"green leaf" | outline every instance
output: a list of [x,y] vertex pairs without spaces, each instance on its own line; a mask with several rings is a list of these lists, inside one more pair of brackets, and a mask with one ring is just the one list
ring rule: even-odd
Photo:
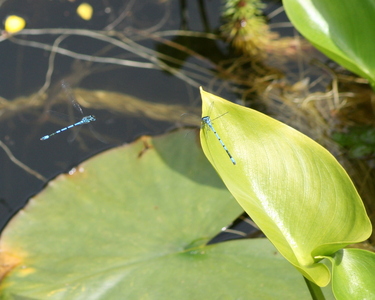
[[102,153],[78,166],[75,172],[57,177],[41,193],[30,200],[27,206],[14,217],[2,234],[0,242],[0,277],[5,276],[0,284],[0,299],[99,299],[277,299],[308,299],[308,292],[300,274],[285,260],[267,240],[249,240],[233,241],[207,246],[207,242],[242,212],[240,208],[207,161],[197,143],[196,131],[181,131],[156,138],[143,138],[132,144]]
[[353,72],[369,80],[374,87],[375,81],[375,57],[373,54],[375,46],[375,33],[369,28],[375,28],[375,5],[373,0],[363,0],[359,2],[350,0],[284,0],[283,4],[289,18],[293,24],[303,36],[307,38],[312,44],[329,57]]
[[331,257],[327,257],[332,263],[332,288],[335,296],[337,300],[368,299],[375,299],[375,253],[359,249],[350,248],[348,249],[343,249],[337,252]]
[[211,131],[201,128],[201,141],[204,152],[234,197],[281,253],[306,277],[320,286],[325,286],[330,280],[329,270],[316,256],[330,255],[348,244],[362,241],[369,237],[371,230],[371,224],[367,216],[362,202],[353,184],[345,171],[328,151],[306,136],[290,127],[257,111],[237,105],[202,90],[203,116],[209,115],[213,121],[215,129],[236,161],[236,165],[232,164],[224,150]]

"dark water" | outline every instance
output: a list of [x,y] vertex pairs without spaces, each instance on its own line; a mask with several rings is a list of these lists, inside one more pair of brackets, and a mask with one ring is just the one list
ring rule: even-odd
[[[27,19],[27,29],[45,30],[49,28],[99,30],[115,30],[131,42],[132,51],[113,46],[108,42],[80,35],[72,35],[62,40],[59,46],[70,51],[87,55],[115,58],[149,64],[152,53],[145,56],[140,54],[151,49],[179,59],[184,62],[176,70],[186,72],[183,78],[157,68],[139,68],[106,63],[94,63],[57,54],[54,61],[50,87],[46,91],[49,98],[42,104],[31,108],[26,105],[31,99],[12,107],[8,104],[0,107],[0,111],[6,111],[0,115],[0,139],[17,159],[47,179],[43,180],[28,173],[14,163],[4,151],[0,148],[0,230],[5,225],[12,215],[25,205],[29,198],[38,193],[48,181],[63,172],[67,172],[86,158],[114,146],[131,142],[142,134],[155,135],[163,133],[178,125],[175,121],[161,120],[129,115],[125,116],[110,109],[85,109],[85,115],[94,114],[98,120],[93,124],[94,130],[108,142],[104,143],[85,127],[73,142],[69,142],[70,132],[64,132],[45,141],[39,141],[41,137],[69,124],[69,122],[59,123],[46,117],[45,110],[49,109],[74,116],[70,101],[49,107],[50,102],[61,90],[61,79],[71,82],[73,92],[75,87],[96,90],[106,90],[125,94],[153,103],[182,105],[188,109],[200,106],[198,85],[220,91],[220,95],[232,100],[236,97],[226,90],[222,80],[215,78],[212,62],[217,62],[227,57],[228,49],[224,42],[197,37],[176,36],[172,34],[162,35],[156,34],[172,30],[184,30],[214,33],[220,25],[220,12],[222,1],[118,1],[96,2],[93,18],[87,22],[75,14],[78,3],[64,1],[8,1],[0,5],[0,19],[4,20],[8,14],[15,14]],[[61,34],[33,35],[29,32],[24,35],[17,35],[14,40],[1,40],[0,45],[0,96],[8,100],[35,93],[45,84],[50,56],[50,51],[32,47],[31,41],[52,45]],[[166,45],[170,42],[181,44],[200,55],[187,54]],[[178,66],[173,62],[166,65],[173,67]],[[190,63],[203,69],[191,68]],[[274,9],[273,3],[267,10]],[[207,55],[210,59],[201,59]]]

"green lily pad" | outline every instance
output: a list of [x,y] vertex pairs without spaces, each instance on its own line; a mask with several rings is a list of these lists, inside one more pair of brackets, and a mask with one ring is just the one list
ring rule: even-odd
[[132,144],[107,151],[92,158],[78,166],[73,173],[58,176],[39,194],[31,199],[26,207],[13,218],[3,233],[0,242],[0,259],[3,279],[0,284],[0,299],[209,299],[278,299],[308,299],[308,291],[301,276],[276,250],[267,240],[239,240],[206,246],[208,241],[240,214],[242,210],[227,190],[197,145],[196,131],[180,131],[156,138],[144,137]]

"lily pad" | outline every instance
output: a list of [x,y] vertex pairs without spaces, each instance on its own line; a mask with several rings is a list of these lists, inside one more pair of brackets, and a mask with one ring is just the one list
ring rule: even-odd
[[241,213],[241,209],[209,164],[197,143],[196,131],[179,131],[156,138],[144,137],[131,144],[104,152],[83,163],[70,173],[58,176],[39,194],[31,199],[26,207],[13,218],[2,234],[0,242],[1,281],[0,286],[0,299],[214,299],[309,299],[308,292],[301,276],[276,250],[266,239],[239,240],[206,246],[206,243],[237,216]]

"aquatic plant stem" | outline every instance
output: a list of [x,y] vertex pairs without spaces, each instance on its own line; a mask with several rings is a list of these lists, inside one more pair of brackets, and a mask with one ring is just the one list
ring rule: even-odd
[[314,283],[310,281],[304,277],[303,277],[309,290],[313,300],[325,300],[325,298],[322,291],[320,287]]

